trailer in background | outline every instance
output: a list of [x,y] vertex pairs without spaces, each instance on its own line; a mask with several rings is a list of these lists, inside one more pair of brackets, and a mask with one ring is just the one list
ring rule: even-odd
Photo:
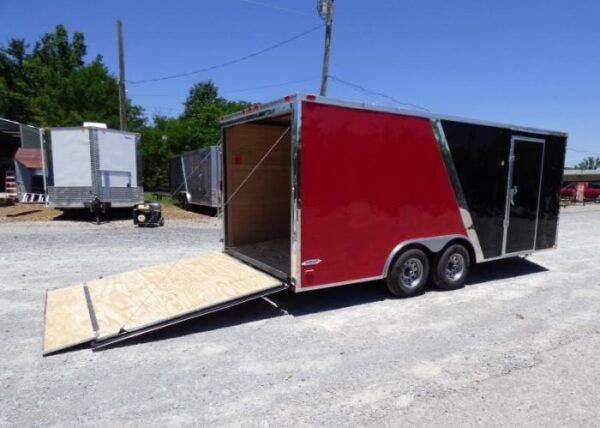
[[28,148],[20,147],[15,154],[15,168],[18,197],[19,202],[24,203],[47,203],[46,182],[45,177],[46,173],[41,148]]
[[103,128],[95,125],[91,126],[64,128],[50,128],[45,130],[43,144],[48,166],[48,185],[49,205],[62,210],[88,208],[98,213],[112,207],[130,207],[143,202],[144,198],[141,177],[140,141],[139,134]]
[[0,192],[6,193],[5,198],[19,201],[24,203],[35,202],[41,203],[46,202],[46,173],[41,148],[41,138],[40,129],[9,120],[0,118]]
[[191,205],[197,205],[215,208],[219,207],[220,202],[221,162],[221,150],[220,146],[212,146],[186,152],[172,158],[170,162],[170,182],[171,194],[176,197],[181,206],[186,209]]

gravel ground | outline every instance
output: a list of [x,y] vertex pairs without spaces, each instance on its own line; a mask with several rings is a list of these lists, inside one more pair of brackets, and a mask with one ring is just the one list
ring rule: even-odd
[[450,292],[430,291],[412,299],[390,299],[381,281],[296,295],[285,292],[272,297],[278,308],[261,299],[95,353],[84,347],[42,359],[41,353],[45,289],[220,249],[220,232],[217,220],[170,221],[165,228],[136,229],[126,220],[98,226],[68,221],[0,224],[0,339],[0,425],[116,425],[155,426],[174,425],[299,426],[318,425],[449,426],[462,425],[505,426],[600,426],[600,401],[600,210],[596,207],[570,207],[562,212],[558,250],[541,253],[531,258],[492,262],[477,266],[466,288]]
[[[94,221],[95,217],[88,211],[84,210],[76,210],[72,212],[64,212],[60,210],[47,207],[42,204],[26,204],[18,203],[12,205],[4,206],[0,206],[0,223],[30,222],[51,221]],[[168,221],[173,220],[197,220],[202,221],[203,217],[215,215],[215,210],[193,206],[187,211],[180,208],[172,204],[162,204],[162,209],[163,215]],[[124,208],[122,209],[112,209],[105,217],[111,220],[127,219],[131,219],[132,213],[131,209]]]

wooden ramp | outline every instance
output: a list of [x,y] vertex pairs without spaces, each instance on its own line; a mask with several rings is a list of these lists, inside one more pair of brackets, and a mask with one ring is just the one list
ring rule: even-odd
[[89,342],[96,348],[190,319],[288,288],[281,281],[251,267],[224,253],[212,253],[206,255],[90,281],[86,283],[48,291],[46,301],[45,327],[43,351],[44,355]]

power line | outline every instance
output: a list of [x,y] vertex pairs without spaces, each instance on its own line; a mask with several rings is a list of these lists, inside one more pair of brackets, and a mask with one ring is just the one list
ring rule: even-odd
[[[315,76],[311,77],[308,77],[296,80],[289,81],[267,85],[244,88],[241,88],[229,90],[220,90],[219,92],[230,94],[235,93],[252,91],[255,90],[272,88],[285,86],[293,84],[302,83],[318,79],[320,76]],[[189,94],[183,94],[130,94],[131,97],[185,97]]]
[[361,86],[357,84],[346,81],[332,75],[329,75],[329,78],[340,83],[368,94],[375,95],[380,97],[385,98],[397,104],[411,107],[425,111],[431,113],[430,109],[423,107],[416,104],[404,102],[398,100],[388,95],[375,91],[370,90]]
[[209,71],[228,66],[247,60],[283,46],[307,35],[323,27],[324,23],[319,25],[266,48],[260,50],[244,56],[222,63],[189,72],[148,79],[133,81],[129,81],[130,84],[138,84],[161,81],[185,77]]

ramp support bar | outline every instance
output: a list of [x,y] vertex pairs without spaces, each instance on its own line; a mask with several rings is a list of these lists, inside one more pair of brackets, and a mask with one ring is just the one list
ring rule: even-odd
[[151,332],[160,329],[206,315],[234,306],[288,289],[290,285],[283,283],[275,287],[256,293],[250,294],[234,300],[229,301],[210,307],[195,311],[172,318],[164,320],[164,321],[129,331],[123,331],[113,337],[99,341],[92,341],[92,350],[97,351],[122,341]]

